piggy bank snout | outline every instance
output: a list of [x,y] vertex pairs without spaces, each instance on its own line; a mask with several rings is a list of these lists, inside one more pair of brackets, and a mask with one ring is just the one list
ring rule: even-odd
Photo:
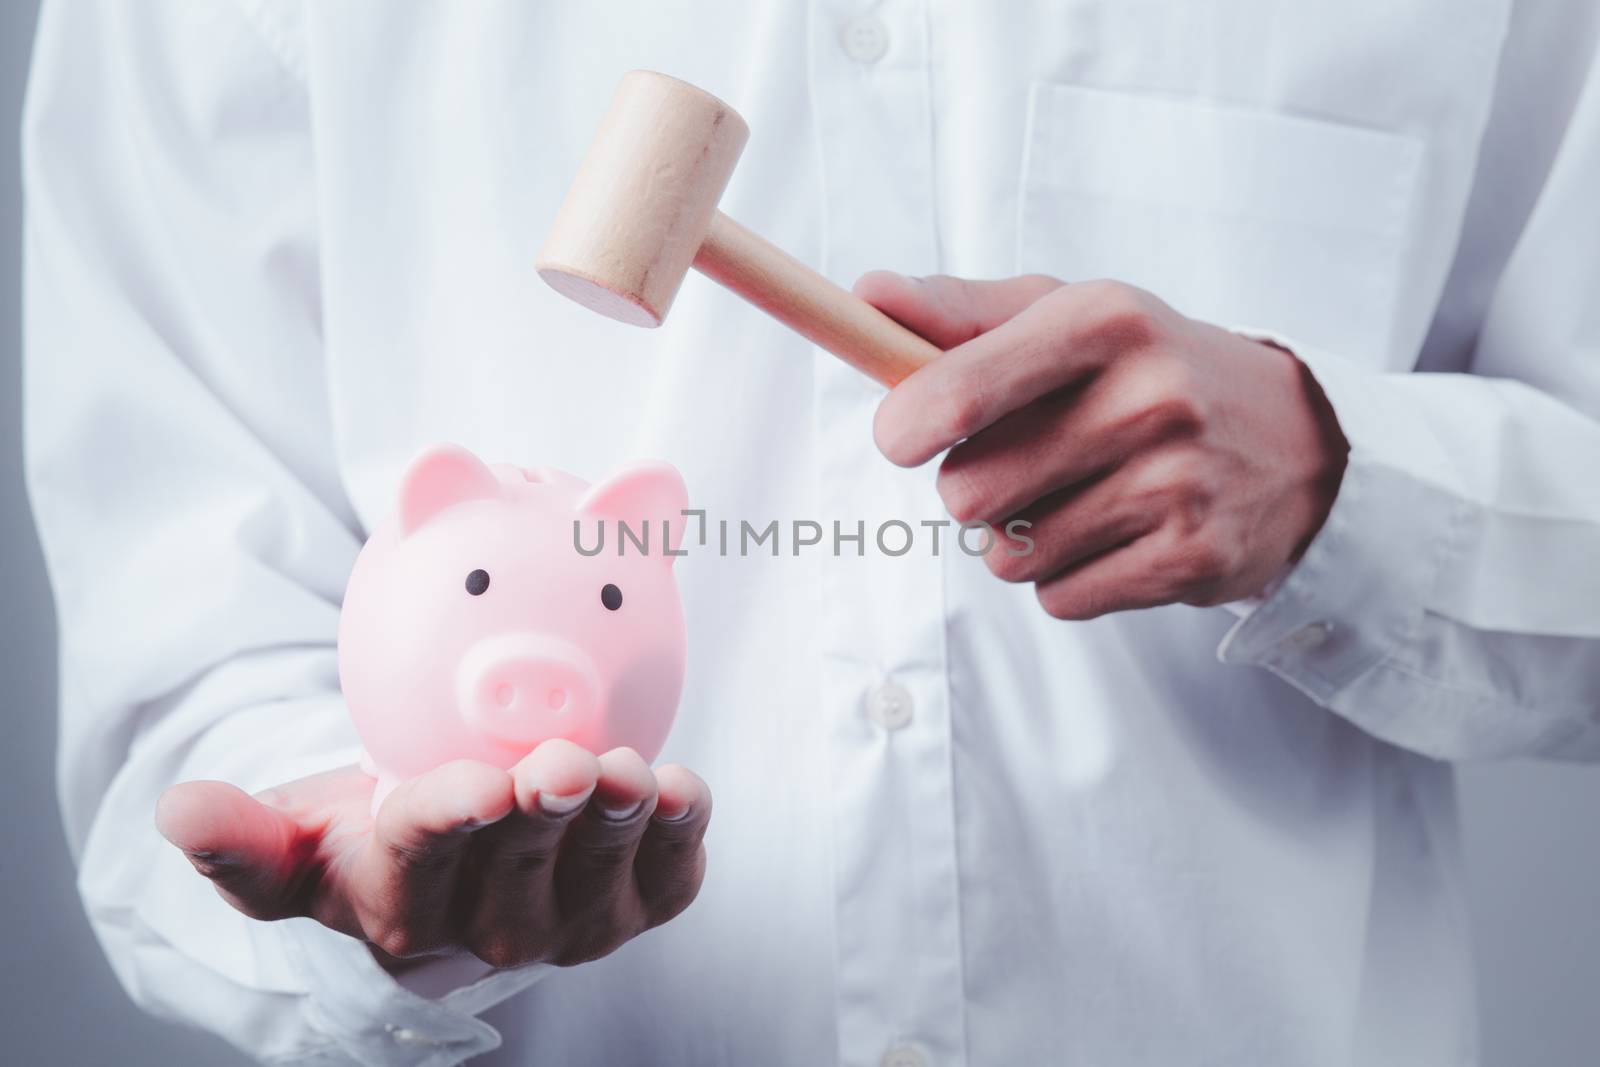
[[532,744],[551,737],[570,737],[595,716],[599,696],[598,677],[590,658],[578,647],[558,638],[534,634],[512,634],[485,639],[472,647],[460,664],[458,678],[462,714],[470,726],[503,742]]

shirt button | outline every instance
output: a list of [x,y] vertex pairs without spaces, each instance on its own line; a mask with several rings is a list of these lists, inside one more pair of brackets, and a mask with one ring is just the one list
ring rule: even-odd
[[841,29],[841,44],[848,57],[862,63],[874,63],[888,51],[889,33],[884,23],[875,17],[869,15],[852,18]]
[[918,1049],[912,1046],[906,1045],[893,1048],[884,1054],[880,1061],[881,1067],[929,1067],[928,1057]]
[[1293,651],[1311,651],[1323,645],[1331,635],[1332,625],[1321,621],[1308,624],[1294,631],[1283,639],[1282,644]]
[[885,682],[874,691],[869,698],[868,705],[869,716],[883,729],[892,731],[906,726],[911,720],[913,712],[913,703],[911,695],[905,688],[893,682]]
[[416,1046],[432,1045],[435,1043],[430,1038],[416,1030],[408,1027],[390,1026],[389,1031],[392,1037],[397,1043]]

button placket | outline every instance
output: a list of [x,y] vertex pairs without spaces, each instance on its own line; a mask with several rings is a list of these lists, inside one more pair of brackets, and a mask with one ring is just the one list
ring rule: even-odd
[[[836,978],[839,1060],[851,1065],[877,1064],[888,1046],[943,1064],[959,1064],[966,1050],[950,730],[944,643],[944,562],[923,543],[894,559],[876,552],[874,537],[880,523],[946,520],[929,468],[904,472],[887,463],[872,448],[871,424],[883,390],[831,355],[818,351],[814,363],[818,497],[826,522],[865,523],[866,559],[856,558],[854,547],[824,559],[822,570],[824,698],[829,730],[837,959]],[[816,0],[810,21],[810,87],[823,179],[823,273],[846,287],[868,269],[883,267],[925,275],[940,269],[927,20],[925,0]]]

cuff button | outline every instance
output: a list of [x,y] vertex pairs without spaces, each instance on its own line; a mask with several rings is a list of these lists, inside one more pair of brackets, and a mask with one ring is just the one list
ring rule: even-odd
[[439,1044],[427,1035],[410,1027],[391,1025],[385,1026],[391,1038],[396,1042],[403,1045],[427,1047]]
[[1292,651],[1307,652],[1317,649],[1326,643],[1332,632],[1332,624],[1320,621],[1307,624],[1292,632],[1281,642],[1284,647]]

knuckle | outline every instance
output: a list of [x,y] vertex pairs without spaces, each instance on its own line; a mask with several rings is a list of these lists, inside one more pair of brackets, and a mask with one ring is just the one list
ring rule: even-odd
[[391,840],[387,847],[390,858],[397,867],[407,872],[420,875],[440,874],[450,869],[456,861],[456,855],[448,851]]
[[1001,581],[1012,583],[1018,583],[1031,580],[1037,573],[1037,564],[1032,555],[1027,555],[1010,552],[1005,545],[998,544],[985,557],[985,563],[992,574]]
[[[1190,538],[1200,538],[1208,524],[1213,503],[1209,492],[1200,485],[1190,484],[1175,492],[1172,505],[1173,517],[1181,533]],[[1211,546],[1202,550],[1199,563],[1209,565],[1213,560],[1214,554],[1222,551],[1220,546]]]
[[652,927],[666,922],[684,911],[694,899],[698,890],[698,884],[689,877],[686,872],[685,876],[677,878],[669,884],[663,884],[657,892],[646,902],[646,914],[647,924]]
[[506,852],[501,862],[507,874],[520,880],[526,880],[543,874],[554,867],[556,856],[554,850],[520,850]]
[[648,855],[658,857],[670,862],[675,862],[692,855],[701,846],[706,828],[705,824],[696,820],[688,826],[680,828],[670,823],[664,828],[665,832],[658,831],[651,843]]
[[496,969],[505,969],[519,966],[525,963],[533,962],[536,956],[527,946],[520,944],[515,940],[502,935],[497,935],[476,940],[470,946],[471,953],[483,962]]
[[1176,354],[1151,352],[1144,357],[1119,366],[1117,371],[1127,404],[1139,417],[1159,413],[1184,421],[1198,418],[1200,414],[1197,398],[1199,392],[1194,372],[1186,360]]
[[1040,600],[1047,613],[1058,619],[1073,621],[1087,621],[1118,612],[1147,607],[1166,602],[1170,599],[1153,594],[1153,581],[1146,579],[1124,580],[1115,584],[1101,579],[1092,582],[1079,584],[1070,583],[1065,587],[1041,591]]
[[1177,552],[1174,562],[1174,577],[1180,589],[1197,592],[1203,595],[1205,590],[1220,583],[1228,574],[1231,561],[1231,554],[1219,539],[1211,536],[1200,535],[1186,538]]
[[1096,610],[1092,592],[1063,585],[1040,587],[1036,590],[1037,599],[1047,614],[1056,619],[1066,621],[1081,621],[1093,618],[1101,612]]
[[233,882],[248,873],[248,868],[236,858],[217,853],[205,851],[190,851],[186,856],[197,873],[215,882]]
[[574,942],[555,953],[549,961],[556,966],[565,968],[578,966],[602,958],[610,953],[615,948],[592,946],[585,942]]
[[1183,602],[1196,607],[1214,607],[1219,606],[1234,598],[1224,593],[1224,586],[1220,583],[1209,583],[1192,590],[1183,598]]
[[936,488],[948,512],[959,522],[968,522],[986,517],[987,496],[979,482],[966,467],[946,462],[936,480]]
[[281,787],[274,786],[253,794],[254,798],[264,806],[281,810],[291,809],[295,806],[289,791]]
[[569,929],[560,946],[550,959],[556,966],[569,967],[591,962],[609,955],[632,937],[616,924],[589,921],[574,923]]
[[421,942],[409,925],[402,923],[390,923],[383,926],[373,935],[369,935],[369,940],[389,956],[402,959],[417,955],[422,949]]
[[898,466],[907,466],[911,457],[905,443],[905,436],[902,430],[902,419],[898,413],[898,404],[894,403],[895,394],[891,393],[878,408],[873,421],[873,433],[874,443],[882,455]]
[[612,872],[625,866],[631,860],[638,835],[610,839],[586,841],[581,845],[584,856],[584,862],[587,867],[598,872]]
[[508,969],[519,965],[522,961],[519,953],[505,943],[496,941],[489,943],[474,951],[474,955],[484,963],[495,969]]
[[1110,420],[1108,432],[1130,451],[1190,440],[1197,436],[1201,428],[1201,415],[1196,402],[1189,397],[1147,380],[1150,376],[1124,370],[1129,380],[1123,384],[1121,394],[1114,400],[1120,413]]
[[986,402],[982,381],[971,375],[961,375],[949,388],[938,401],[934,415],[935,421],[952,438],[959,439],[968,438],[986,425]]
[[1197,476],[1184,472],[1179,478],[1165,488],[1165,497],[1171,521],[1180,535],[1191,540],[1200,538],[1209,521],[1214,501],[1209,487]]
[[1177,534],[1183,537],[1193,537],[1206,525],[1215,504],[1215,495],[1203,463],[1198,457],[1184,452],[1167,452],[1151,458],[1137,481],[1133,496],[1147,509],[1164,513]]
[[1203,428],[1204,416],[1198,404],[1191,395],[1180,394],[1168,397],[1153,410],[1152,414],[1158,436],[1162,438],[1194,438]]
[[1145,311],[1130,309],[1107,313],[1099,319],[1093,332],[1095,339],[1115,351],[1127,352],[1150,347],[1155,339],[1154,323]]
[[947,437],[957,440],[971,436],[989,424],[989,392],[983,368],[965,368],[942,384],[941,391],[931,404],[934,426],[938,426]]
[[682,913],[696,898],[703,881],[706,868],[706,852],[702,845],[686,861],[664,877],[648,903],[647,922],[652,927],[666,922]]
[[628,894],[635,891],[631,878],[626,886],[621,879],[602,879],[591,886],[590,900],[588,904],[581,908],[581,913],[593,917],[611,915],[617,911]]
[[220,897],[236,910],[252,919],[268,922],[303,915],[303,911],[290,900],[280,899],[259,899],[242,896],[230,889],[226,890],[220,884],[215,886]]
[[1102,278],[1095,278],[1081,281],[1071,286],[1074,296],[1087,309],[1109,309],[1128,299],[1127,291],[1130,287],[1123,283],[1112,279]]
[[622,907],[628,895],[637,891],[632,873],[591,870],[582,877],[565,883],[561,886],[560,897],[562,912],[578,922],[605,923]]
[[1152,431],[1151,436],[1161,439],[1193,436],[1202,428],[1203,416],[1193,390],[1185,384],[1190,371],[1180,364],[1175,366],[1161,368],[1160,380],[1152,384],[1141,399],[1139,418]]
[[1157,304],[1147,292],[1125,283],[1109,280],[1097,280],[1080,284],[1078,296],[1088,310],[1088,332],[1094,339],[1120,350],[1149,347],[1158,337]]
[[948,303],[958,300],[967,295],[971,282],[966,278],[950,274],[937,273],[923,276],[921,280],[923,290],[931,294],[931,298],[941,303]]
[[1167,350],[1150,360],[1160,377],[1162,396],[1167,399],[1182,401],[1185,406],[1177,410],[1198,419],[1203,413],[1198,398],[1203,395],[1202,382],[1199,373],[1189,359],[1175,350]]

